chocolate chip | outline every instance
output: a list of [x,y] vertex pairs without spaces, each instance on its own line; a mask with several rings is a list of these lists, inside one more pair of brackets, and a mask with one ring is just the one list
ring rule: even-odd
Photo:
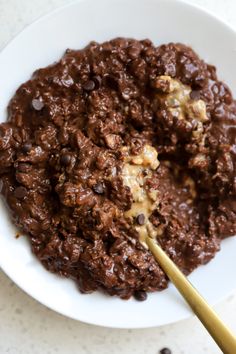
[[119,86],[116,78],[110,75],[106,75],[104,79],[105,80],[105,84],[110,88],[114,90],[118,90]]
[[85,91],[91,91],[95,89],[95,82],[93,80],[89,80],[87,81],[82,85],[84,86],[82,86]]
[[95,84],[95,89],[97,89],[101,86],[102,78],[98,75],[97,75],[93,77],[93,80]]
[[194,100],[199,100],[200,98],[200,91],[194,90],[190,92],[190,98]]
[[70,164],[71,159],[71,155],[67,153],[66,153],[62,155],[60,159],[61,164],[67,166]]
[[139,214],[136,218],[136,220],[137,224],[142,225],[145,223],[145,218],[144,214]]
[[171,354],[171,350],[167,348],[164,348],[160,350],[160,354]]
[[33,99],[31,103],[34,110],[39,111],[41,111],[44,107],[44,103],[41,99],[37,98]]
[[32,144],[28,142],[29,143],[25,143],[22,147],[22,151],[25,153],[29,152],[31,150],[32,146]]
[[134,294],[135,299],[139,301],[145,301],[147,298],[147,293],[145,291],[139,290],[141,291],[136,291]]
[[93,189],[95,193],[99,194],[103,194],[104,192],[104,187],[102,183],[100,182],[97,183],[97,184],[93,186]]
[[50,84],[53,83],[53,78],[54,77],[50,76],[46,78],[48,79],[47,80]]
[[17,187],[14,191],[14,194],[17,199],[23,199],[27,194],[27,189],[25,188],[26,187],[21,186]]

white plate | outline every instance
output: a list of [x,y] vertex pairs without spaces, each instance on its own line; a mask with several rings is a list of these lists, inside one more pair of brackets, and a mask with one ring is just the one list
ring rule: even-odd
[[[29,78],[34,70],[47,65],[60,58],[66,48],[81,48],[91,40],[103,41],[118,36],[141,38],[150,38],[156,45],[173,41],[183,42],[191,46],[208,62],[217,65],[219,77],[228,83],[236,96],[236,36],[235,32],[216,18],[200,9],[179,1],[155,0],[101,0],[77,2],[61,9],[39,20],[27,28],[14,39],[0,54],[0,85],[1,89],[0,104],[0,117],[3,122],[6,118],[6,107],[9,100],[18,86]],[[172,286],[167,290],[149,295],[148,300],[141,303],[134,300],[124,301],[117,298],[106,296],[98,292],[90,295],[81,295],[72,281],[60,278],[46,271],[31,253],[26,237],[15,238],[16,231],[10,221],[5,207],[1,202],[0,209],[1,220],[0,227],[0,266],[13,281],[27,293],[48,307],[71,318],[98,325],[123,328],[140,328],[156,326],[178,321],[192,315],[190,310]],[[236,238],[229,238],[222,243],[222,250],[213,261],[197,270],[189,278],[212,305],[226,296],[236,288],[236,279],[235,275],[236,263]]]

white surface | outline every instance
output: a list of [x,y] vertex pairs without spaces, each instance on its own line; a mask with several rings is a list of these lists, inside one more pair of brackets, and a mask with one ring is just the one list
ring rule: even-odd
[[[55,342],[57,339],[60,344],[58,351],[62,353],[71,352],[88,353],[113,353],[123,352],[124,353],[155,353],[164,345],[171,347],[175,353],[181,353],[181,347],[184,353],[199,353],[204,352],[204,347],[208,348],[210,353],[215,353],[219,352],[212,342],[203,331],[200,337],[196,336],[194,340],[194,352],[190,340],[195,330],[199,331],[200,325],[194,320],[185,321],[177,325],[167,326],[161,329],[154,329],[146,331],[120,331],[110,330],[103,347],[100,345],[103,340],[102,335],[107,333],[106,329],[91,327],[65,319],[47,310],[24,295],[17,289],[13,286],[13,299],[4,296],[7,287],[3,285],[7,280],[1,275],[0,281],[3,283],[0,292],[0,309],[2,303],[6,316],[1,315],[0,332],[0,353],[7,352],[7,349],[10,345],[10,353],[45,352],[56,349]],[[15,18],[26,18],[33,19],[34,14],[38,17],[37,9],[46,9],[63,1],[53,1],[46,3],[46,1],[34,2],[30,2],[25,1],[9,1],[7,6],[0,1],[0,23],[2,24],[4,19],[12,24]],[[21,341],[20,328],[20,324],[19,320],[15,323],[9,316],[12,312],[7,309],[11,301],[18,302],[16,306],[16,315],[21,321],[28,320],[29,324],[25,323],[26,329],[32,329],[27,336],[26,332],[23,336],[24,339],[28,338],[29,344],[33,343],[37,349],[33,350],[25,340]],[[226,14],[232,16],[235,5],[230,1],[226,1],[220,8],[220,2],[216,1],[209,1],[209,5],[214,5],[215,8],[222,12],[223,6]],[[227,317],[228,323],[232,323],[235,329],[235,296],[231,300],[231,307],[225,310],[225,314],[233,313]],[[43,328],[40,332],[40,319],[43,319],[46,329],[54,328],[48,332],[46,338],[47,342],[55,343],[48,347],[39,341],[44,337]],[[22,297],[25,302],[32,304],[30,310],[20,306]],[[1,39],[4,32],[3,28],[8,28],[8,34],[10,29],[3,24],[0,39]],[[41,315],[36,313],[38,308],[43,312]],[[15,12],[18,4],[21,13]],[[29,9],[31,9],[33,15],[29,16]],[[17,29],[13,27],[10,32],[12,33]],[[7,41],[6,32],[3,41]],[[117,345],[110,346],[116,340]],[[22,311],[26,312],[25,315],[18,313]],[[206,344],[203,344],[203,339],[207,339]],[[126,343],[124,339],[130,340],[130,343]],[[63,338],[63,329],[65,332],[65,338]],[[7,18],[6,11],[10,12]],[[138,338],[141,344],[136,343]],[[146,341],[148,348],[144,347]],[[70,325],[75,328],[70,330]],[[73,341],[73,335],[77,336]],[[45,319],[44,313],[48,314]],[[215,38],[220,38],[217,34]],[[9,324],[12,328],[7,328]],[[160,340],[165,338],[165,342]],[[11,21],[7,20],[11,17]],[[56,320],[60,317],[60,321]],[[164,333],[163,337],[160,333]]]

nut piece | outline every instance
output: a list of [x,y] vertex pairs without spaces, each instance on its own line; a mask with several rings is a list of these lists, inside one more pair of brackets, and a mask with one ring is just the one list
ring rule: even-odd
[[166,93],[170,93],[174,91],[179,88],[179,86],[177,80],[172,79],[170,76],[164,75],[163,75],[156,77],[156,79],[152,82],[152,86],[161,92]]
[[189,118],[193,119],[197,119],[202,122],[204,122],[208,121],[208,118],[206,112],[206,105],[204,101],[200,99],[199,99],[186,104],[186,112]]
[[208,160],[206,155],[202,153],[198,153],[196,156],[192,157],[189,161],[189,167],[191,168],[196,167],[194,168],[205,169],[208,165]]
[[155,148],[149,145],[145,145],[141,154],[137,155],[134,155],[130,157],[130,161],[134,164],[136,165],[140,165],[149,167],[154,170],[159,166],[159,162],[157,158],[158,156],[158,154]]
[[113,150],[119,147],[121,143],[121,139],[119,135],[113,134],[109,134],[105,136],[105,140],[107,147]]

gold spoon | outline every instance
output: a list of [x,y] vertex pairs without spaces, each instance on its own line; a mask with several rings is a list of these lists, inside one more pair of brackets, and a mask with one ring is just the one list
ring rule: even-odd
[[220,347],[224,354],[236,354],[236,338],[230,330],[221,320],[213,310],[193,286],[179,269],[162,249],[154,240],[149,237],[146,238],[146,243],[156,260],[160,265],[163,270],[182,295],[205,327],[218,345]]

